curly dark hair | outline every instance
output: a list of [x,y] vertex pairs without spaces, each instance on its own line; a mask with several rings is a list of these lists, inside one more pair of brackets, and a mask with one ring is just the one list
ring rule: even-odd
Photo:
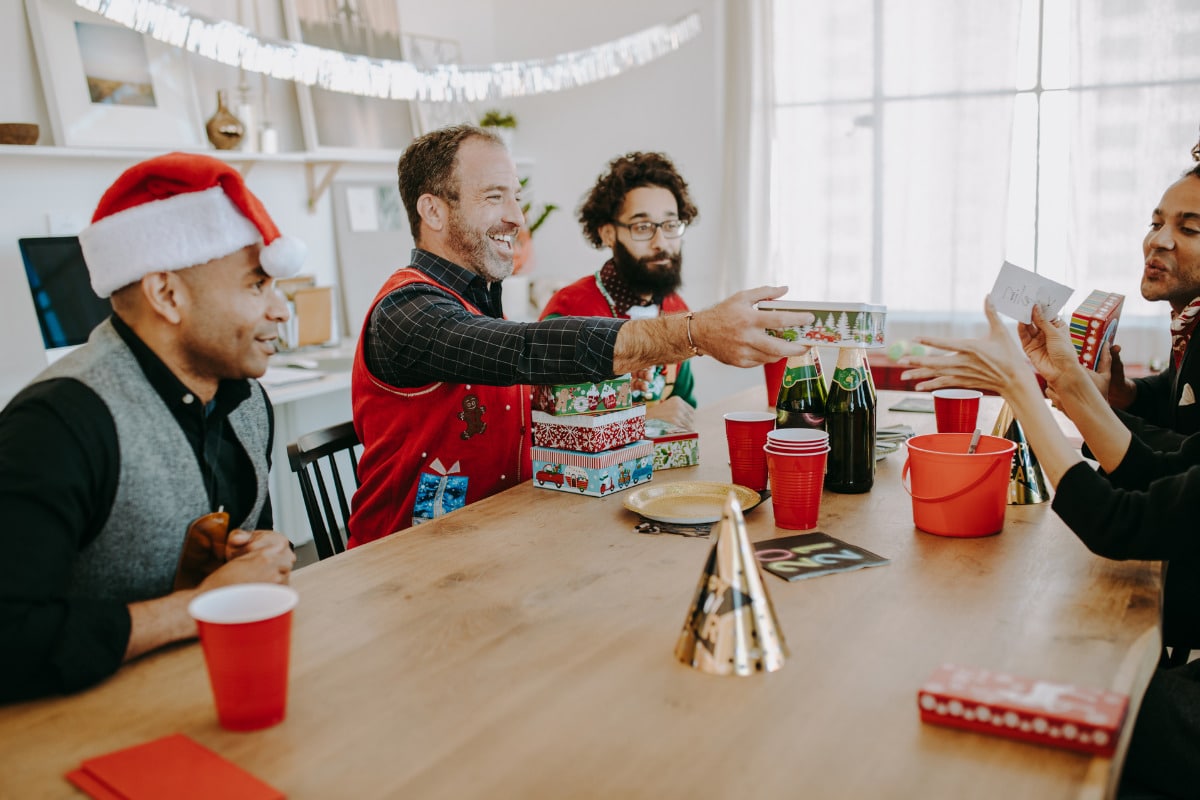
[[698,210],[691,200],[687,185],[669,158],[663,153],[632,152],[609,161],[607,172],[602,174],[578,210],[578,217],[586,237],[596,249],[603,245],[599,231],[601,227],[615,221],[625,197],[633,189],[646,186],[656,186],[670,190],[676,199],[680,219],[689,224],[698,217]]
[[464,141],[476,137],[504,146],[500,138],[493,133],[477,126],[463,124],[444,127],[427,133],[411,142],[400,157],[397,168],[399,192],[410,222],[410,228],[415,241],[419,241],[420,218],[416,202],[423,194],[431,194],[453,204],[459,201],[459,186],[454,174],[458,150]]

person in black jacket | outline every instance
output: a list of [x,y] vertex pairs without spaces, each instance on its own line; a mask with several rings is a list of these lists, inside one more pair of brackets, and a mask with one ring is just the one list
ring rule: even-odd
[[[1046,321],[1035,306],[1031,324],[1019,324],[1020,345],[1012,338],[989,301],[984,305],[990,327],[987,338],[967,341],[918,336],[917,341],[952,353],[904,359],[910,367],[901,378],[918,381],[917,390],[964,386],[996,392],[1004,397],[1020,421],[1048,480],[1057,488],[1052,507],[1090,550],[1106,558],[1163,560],[1200,557],[1197,521],[1200,517],[1200,435],[1186,438],[1175,452],[1156,452],[1124,426],[1078,358],[1063,321]],[[1194,797],[1200,782],[1200,666],[1200,661],[1155,671],[1139,711],[1123,773],[1122,794],[1140,796]],[[1063,435],[1045,401],[1026,356],[1045,379],[1099,461],[1102,473],[1093,469]]]
[[1140,287],[1143,298],[1152,301],[1166,301],[1171,307],[1172,352],[1167,368],[1161,373],[1131,380],[1125,377],[1119,346],[1113,346],[1108,357],[1102,354],[1099,371],[1093,376],[1124,424],[1154,449],[1167,451],[1176,449],[1186,437],[1200,431],[1200,339],[1192,336],[1200,319],[1200,164],[1167,189],[1153,212],[1149,229],[1143,242],[1144,269]]

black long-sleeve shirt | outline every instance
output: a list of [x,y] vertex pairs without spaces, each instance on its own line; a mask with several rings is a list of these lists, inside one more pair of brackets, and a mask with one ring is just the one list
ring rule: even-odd
[[446,291],[427,284],[409,285],[390,293],[376,305],[364,335],[364,357],[371,374],[393,387],[415,387],[438,381],[492,385],[551,384],[598,380],[612,377],[612,362],[618,330],[627,320],[593,317],[567,317],[533,323],[502,320],[501,283],[490,283],[456,264],[423,250],[413,249],[411,265],[463,297],[482,311],[482,316],[471,313]]
[[1111,559],[1169,560],[1181,556],[1196,556],[1200,549],[1200,434],[1185,439],[1177,452],[1157,453],[1135,435],[1125,456],[1117,469],[1105,476],[1082,461],[1069,469],[1060,481],[1051,507],[1093,552]]
[[[30,385],[0,413],[0,504],[7,522],[0,531],[0,637],[4,654],[0,661],[0,702],[78,690],[109,676],[120,666],[130,636],[130,619],[125,603],[70,596],[69,578],[75,555],[102,531],[117,491],[120,455],[115,425],[106,405],[94,391],[74,379],[55,379]],[[252,464],[225,418],[251,394],[247,381],[223,381],[207,409],[115,314],[112,323],[183,430],[199,462],[213,511],[223,505],[235,522],[244,519],[254,504],[257,485]],[[268,500],[256,527],[272,528],[272,510]]]
[[[1200,553],[1200,434],[1186,438],[1176,452],[1157,453],[1135,435],[1121,464],[1107,476],[1081,462],[1070,468],[1059,482],[1052,507],[1092,552],[1111,559],[1171,560],[1173,573],[1182,564],[1191,569]],[[1150,790],[1171,797],[1193,797],[1200,782],[1200,661],[1185,666],[1158,670],[1150,681],[1137,719],[1123,773],[1123,787],[1133,790]],[[1175,580],[1200,581],[1200,576],[1192,572],[1171,576]],[[1184,609],[1194,617],[1197,610]]]

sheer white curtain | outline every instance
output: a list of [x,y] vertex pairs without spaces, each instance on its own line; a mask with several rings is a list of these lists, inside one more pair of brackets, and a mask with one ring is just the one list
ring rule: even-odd
[[773,12],[773,0],[728,0],[725,4],[725,139],[723,165],[725,191],[723,215],[723,243],[725,268],[720,272],[718,297],[724,297],[736,290],[767,283],[771,241],[770,164],[774,119],[773,73],[771,28]]
[[903,3],[863,0],[818,4],[776,1],[774,18],[776,133],[772,148],[772,254],[767,275],[788,282],[796,299],[887,303],[891,328],[908,316],[919,315],[929,333],[934,319],[949,324],[964,312],[972,322],[978,318],[982,300],[1005,256],[1014,100],[1022,16],[1020,3],[963,3],[950,0],[909,0]]
[[1127,360],[1144,363],[1165,358],[1169,352],[1168,306],[1144,301],[1138,288],[1143,265],[1141,242],[1163,191],[1194,165],[1190,153],[1200,121],[1200,3],[1171,0],[1047,0],[1046,34],[1065,43],[1064,52],[1043,69],[1041,222],[1038,235],[1038,261],[1043,272],[1082,291],[1099,288],[1127,295],[1118,337]]
[[[746,283],[788,282],[794,299],[887,303],[890,340],[921,332],[967,335],[981,329],[980,305],[1004,259],[1076,287],[1069,310],[1096,287],[1127,296],[1119,339],[1131,360],[1145,362],[1167,353],[1166,307],[1140,300],[1141,239],[1162,191],[1188,167],[1200,117],[1200,3],[1181,0],[1006,0],[989,4],[944,0],[841,0],[837,4],[773,0],[770,27],[742,26],[762,37],[748,52],[770,62],[770,76],[749,87],[752,97],[768,92],[775,102],[769,146],[751,137],[747,167],[757,169],[765,146],[768,179],[743,178],[752,200],[769,197],[770,214],[756,217],[746,230],[761,257],[746,257]],[[746,10],[733,2],[728,7],[731,31]]]

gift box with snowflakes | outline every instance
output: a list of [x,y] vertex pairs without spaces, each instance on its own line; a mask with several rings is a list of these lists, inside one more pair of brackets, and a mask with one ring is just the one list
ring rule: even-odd
[[533,408],[554,416],[573,415],[627,409],[632,406],[630,373],[593,383],[542,385],[535,386],[533,390]]
[[532,450],[533,486],[599,497],[603,497],[651,480],[653,472],[653,443],[648,440],[641,440],[620,448],[597,453],[586,453],[535,446]]
[[918,704],[923,722],[960,728],[1104,756],[1113,754],[1128,704],[1128,695],[1015,676],[1011,674],[943,663],[918,690]]
[[532,439],[535,446],[586,452],[600,452],[617,448],[645,438],[645,420],[646,406],[639,404],[627,409],[593,414],[560,417],[536,410],[532,411]]
[[698,433],[658,419],[648,419],[645,423],[645,435],[654,442],[654,467],[655,471],[682,467],[692,466],[699,463]]

